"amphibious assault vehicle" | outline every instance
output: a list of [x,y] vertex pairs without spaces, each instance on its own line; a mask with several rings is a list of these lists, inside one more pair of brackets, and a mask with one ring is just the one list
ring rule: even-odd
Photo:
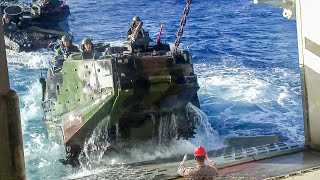
[[[81,53],[71,54],[66,60],[61,56],[56,56],[47,74],[47,79],[42,78],[43,90],[43,99],[44,119],[48,126],[50,138],[58,140],[62,139],[68,153],[67,158],[72,159],[77,157],[81,150],[85,141],[93,132],[99,122],[106,121],[105,128],[110,144],[116,144],[122,142],[136,142],[150,140],[159,143],[165,143],[174,138],[181,138],[188,139],[194,136],[196,124],[186,110],[186,104],[191,103],[199,108],[197,92],[199,88],[196,75],[194,74],[192,61],[188,51],[184,50],[171,51],[168,44],[151,42],[147,32],[145,39],[133,42],[126,42],[123,46],[113,47],[109,45],[100,45],[95,48],[101,55],[99,59],[83,59]],[[56,136],[62,131],[63,138]]]
[[[49,45],[69,32],[69,28],[67,18],[70,14],[69,6],[65,5],[64,1],[50,0],[48,4],[43,4],[42,0],[34,0],[28,5],[16,1],[6,0],[0,0],[1,13],[10,18],[10,26],[14,26],[14,28],[6,28],[5,23],[4,26],[5,42],[6,48],[11,49],[17,51],[29,51],[36,50],[40,48],[47,48]],[[4,18],[1,19],[4,21]]]

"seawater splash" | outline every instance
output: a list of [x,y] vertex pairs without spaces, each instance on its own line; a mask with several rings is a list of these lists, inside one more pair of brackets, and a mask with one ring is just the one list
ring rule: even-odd
[[8,63],[9,63],[11,68],[13,67],[18,68],[18,69],[27,67],[28,69],[32,69],[36,70],[37,69],[41,69],[48,68],[50,65],[50,60],[53,59],[54,53],[53,51],[50,51],[46,49],[40,49],[39,51],[33,52],[20,52],[18,53],[14,51],[9,50],[5,51],[7,52]]
[[32,82],[30,86],[27,86],[28,90],[27,94],[20,97],[20,104],[22,124],[23,131],[24,129],[29,120],[36,119],[41,119],[42,115],[42,113],[39,113],[42,111],[41,106],[41,96],[42,90],[41,86],[39,82]]
[[[177,140],[176,131],[177,133],[177,116],[172,113],[168,113],[160,115],[159,130],[158,128],[159,136],[159,141],[163,143],[156,144],[153,140],[132,144],[128,146],[124,146],[116,152],[107,152],[110,145],[106,128],[109,122],[109,118],[104,119],[96,128],[90,138],[86,141],[82,152],[79,158],[81,164],[86,170],[95,168],[102,165],[108,165],[123,164],[148,161],[179,156],[187,153],[191,153],[195,147],[200,145],[205,147],[209,150],[219,149],[225,146],[217,133],[211,126],[206,115],[201,110],[189,103],[186,107],[188,116],[195,122],[197,126],[195,138],[190,140]],[[121,147],[124,144],[118,142]],[[172,141],[168,141],[170,137]]]
[[[24,154],[26,166],[26,175],[28,179],[57,179],[63,176],[71,169],[62,165],[58,160],[65,157],[65,151],[63,146],[53,142],[48,139],[48,134],[46,129],[45,124],[42,120],[41,97],[41,86],[39,82],[35,81],[31,81],[27,87],[28,91],[24,94],[20,95],[20,106],[22,126],[24,146]],[[55,173],[52,173],[52,166],[55,170]]]
[[[197,128],[195,138],[190,140],[176,140],[177,124],[177,115],[170,113],[165,113],[160,116],[160,122],[157,132],[159,132],[159,140],[163,142],[162,144],[156,143],[152,140],[144,142],[133,144],[122,149],[121,148],[114,152],[114,149],[107,149],[111,147],[108,141],[108,134],[105,130],[109,123],[109,119],[104,119],[97,127],[90,138],[85,143],[83,152],[81,153],[79,158],[82,168],[77,172],[68,176],[67,179],[94,179],[104,177],[113,177],[121,179],[130,177],[143,176],[143,174],[139,173],[136,168],[131,166],[131,164],[150,161],[155,162],[162,160],[160,159],[182,158],[184,154],[191,154],[196,146],[200,145],[205,147],[209,150],[221,149],[224,145],[218,134],[211,126],[206,115],[201,110],[189,103],[185,108],[189,118],[196,122]],[[169,137],[174,139],[170,141],[167,141]],[[150,118],[155,120],[155,116]]]
[[177,126],[176,117],[174,114],[170,113],[165,113],[160,116],[160,123],[158,133],[159,131],[159,145],[169,142],[172,138],[176,137],[177,131]]
[[196,133],[191,141],[195,146],[202,146],[206,148],[208,150],[216,150],[226,146],[223,142],[222,138],[219,137],[218,132],[213,129],[208,119],[207,115],[198,108],[190,103],[188,103],[186,107],[188,113],[190,117],[188,118],[193,118],[193,120],[196,124]]
[[82,167],[86,169],[92,169],[98,167],[102,162],[106,162],[103,158],[103,156],[110,144],[108,141],[108,132],[107,128],[109,124],[111,118],[107,117],[100,122],[94,130],[92,135],[90,137],[84,144],[82,152],[80,154],[79,159],[81,167]]

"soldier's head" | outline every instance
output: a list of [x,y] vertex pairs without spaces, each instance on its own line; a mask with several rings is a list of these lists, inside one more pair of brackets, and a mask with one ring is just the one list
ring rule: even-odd
[[10,23],[11,19],[10,15],[6,14],[4,14],[2,18],[3,24],[7,24]]
[[195,148],[194,151],[194,156],[196,161],[199,162],[204,162],[206,154],[207,154],[205,148],[201,147],[203,146],[199,146]]
[[141,21],[139,17],[138,16],[134,16],[132,20],[132,24],[134,25],[138,25],[140,22]]
[[65,35],[63,37],[62,35],[61,41],[63,46],[67,47],[71,45],[71,40],[69,36]]
[[93,47],[93,45],[91,39],[87,38],[86,38],[82,40],[82,45],[81,45],[83,53],[84,52],[91,52]]

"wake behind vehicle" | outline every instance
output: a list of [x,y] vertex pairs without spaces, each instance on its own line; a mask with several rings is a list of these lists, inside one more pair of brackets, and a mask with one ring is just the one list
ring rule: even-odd
[[70,14],[69,6],[64,4],[64,1],[50,0],[51,1],[46,0],[43,4],[42,1],[34,1],[29,5],[24,4],[13,1],[2,1],[0,2],[2,14],[10,18],[10,25],[15,28],[6,28],[7,25],[4,22],[5,43],[7,48],[17,51],[31,51],[36,50],[40,48],[46,48],[52,43],[64,35],[68,33],[69,29],[67,18]]

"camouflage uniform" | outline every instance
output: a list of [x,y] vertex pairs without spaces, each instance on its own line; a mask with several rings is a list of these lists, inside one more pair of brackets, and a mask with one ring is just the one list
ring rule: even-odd
[[[137,27],[136,25],[132,24],[129,29],[127,33],[127,36],[131,35],[135,30]],[[144,36],[144,31],[142,27],[138,33],[137,39],[143,38]],[[129,41],[129,38],[128,39]]]
[[97,59],[100,57],[96,54],[98,53],[94,50],[90,52],[82,52],[82,58],[85,59]]
[[[130,40],[129,36],[136,30],[137,27],[138,29],[138,24],[135,24],[135,22],[137,22],[141,23],[142,26],[143,24],[143,23],[138,16],[134,16],[136,17],[133,17],[133,20],[127,33],[128,40]],[[141,25],[141,28],[138,33],[137,38],[138,39],[143,38],[144,36],[144,31]]]
[[66,47],[62,45],[60,47],[58,51],[59,56],[60,55],[65,55],[63,56],[67,57],[71,54],[75,52],[80,52],[79,48],[76,46],[72,44],[71,44],[67,47]]
[[182,176],[192,180],[209,180],[216,179],[214,178],[218,175],[216,171],[212,166],[214,166],[212,161],[208,162],[210,163],[211,166],[208,165],[199,166],[198,164],[196,167],[190,167],[186,168],[185,166],[185,162],[183,161],[182,160],[178,169],[178,173]]

